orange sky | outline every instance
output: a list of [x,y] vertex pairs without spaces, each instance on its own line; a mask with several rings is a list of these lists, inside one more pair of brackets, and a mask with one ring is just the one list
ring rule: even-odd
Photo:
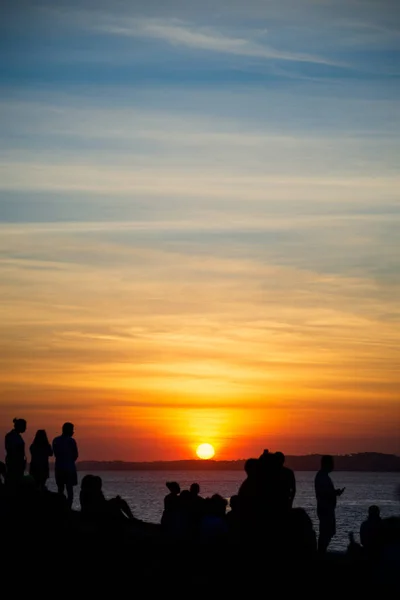
[[[60,239],[51,230],[37,233],[34,227],[20,233],[10,226],[1,244],[22,253],[28,245],[33,258],[3,261],[6,286],[3,298],[3,322],[0,414],[2,434],[9,428],[14,415],[28,419],[27,441],[31,440],[37,428],[45,427],[51,437],[57,434],[64,420],[74,421],[82,458],[141,460],[193,458],[197,444],[208,441],[215,446],[217,458],[232,459],[257,454],[262,448],[281,449],[287,453],[377,451],[398,452],[398,374],[396,370],[398,330],[379,316],[394,309],[394,298],[380,293],[378,313],[374,303],[378,301],[371,282],[360,278],[319,275],[308,270],[274,266],[236,258],[213,259],[170,252],[128,248],[119,249],[118,263],[85,265],[99,242],[68,232]],[[112,258],[116,247],[102,245],[102,251]],[[49,261],[33,257],[35,253],[53,255]],[[78,246],[80,264],[71,260]]]

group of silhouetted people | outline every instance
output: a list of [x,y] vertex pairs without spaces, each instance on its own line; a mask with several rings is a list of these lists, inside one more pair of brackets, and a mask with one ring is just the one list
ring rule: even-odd
[[[168,493],[164,499],[164,509],[160,525],[146,523],[135,517],[126,501],[119,496],[108,499],[104,496],[101,476],[85,475],[82,479],[79,499],[81,512],[72,511],[73,489],[78,483],[76,465],[78,450],[74,435],[74,425],[68,422],[63,425],[61,434],[50,444],[45,430],[38,430],[30,447],[29,475],[25,475],[27,461],[23,436],[26,430],[26,420],[14,418],[14,427],[5,437],[6,461],[0,464],[0,516],[3,529],[13,525],[14,519],[22,528],[36,526],[42,531],[44,522],[48,532],[73,525],[86,528],[85,531],[106,531],[118,535],[124,534],[158,538],[177,542],[192,541],[217,544],[228,540],[245,548],[258,548],[261,544],[268,555],[304,558],[325,554],[336,531],[335,505],[345,489],[336,489],[330,477],[335,465],[331,456],[322,456],[320,469],[315,477],[315,490],[319,523],[319,535],[318,540],[311,520],[305,509],[292,506],[296,496],[296,479],[293,471],[285,466],[285,457],[282,452],[270,453],[267,449],[257,458],[249,458],[245,463],[246,477],[229,502],[218,493],[206,498],[201,496],[199,483],[193,483],[189,489],[181,490],[179,483],[172,481],[167,482]],[[375,560],[390,539],[399,544],[399,520],[381,519],[379,508],[371,505],[367,520],[361,525],[359,545],[350,535],[349,553],[354,556],[362,555]],[[46,486],[49,475],[49,458],[54,455],[57,493],[50,492]]]
[[316,538],[311,519],[302,508],[293,508],[293,503],[296,493],[296,483],[293,471],[285,466],[285,457],[281,452],[271,453],[265,451],[260,457],[248,459],[245,464],[246,478],[235,495],[230,498],[228,509],[228,501],[217,493],[206,499],[200,496],[200,486],[194,482],[188,490],[181,491],[178,482],[166,482],[169,493],[164,500],[164,510],[161,522],[164,532],[172,538],[183,540],[194,537],[202,541],[216,541],[226,539],[246,545],[257,547],[260,542],[273,553],[290,550],[310,556],[317,551]]
[[[68,504],[72,508],[73,498],[73,488],[78,484],[77,477],[76,462],[78,458],[78,450],[76,442],[73,438],[74,432],[74,424],[67,422],[62,426],[62,434],[54,439],[51,446],[45,430],[38,430],[30,447],[31,460],[29,467],[29,473],[39,489],[44,489],[49,476],[49,458],[54,455],[55,459],[55,476],[58,492],[63,495],[66,489]],[[25,448],[25,442],[22,435],[26,430],[27,424],[25,419],[13,419],[14,427],[5,437],[5,445],[6,455],[5,464],[6,468],[5,475],[5,482],[11,485],[15,485],[19,483],[25,472],[27,464]]]

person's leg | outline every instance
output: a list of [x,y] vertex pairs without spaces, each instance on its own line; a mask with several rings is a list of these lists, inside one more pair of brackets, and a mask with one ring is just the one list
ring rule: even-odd
[[57,488],[59,494],[64,495],[65,485],[64,478],[60,472],[56,472],[56,478],[55,476]]
[[325,554],[331,540],[330,536],[327,535],[326,532],[320,532],[318,540],[318,553],[321,554]]
[[66,487],[67,493],[68,504],[70,508],[72,508],[74,492],[73,491],[73,486],[71,483],[67,483]]
[[327,550],[332,538],[334,534],[334,530],[331,518],[326,518],[320,519],[319,527],[318,550],[319,554],[325,554]]

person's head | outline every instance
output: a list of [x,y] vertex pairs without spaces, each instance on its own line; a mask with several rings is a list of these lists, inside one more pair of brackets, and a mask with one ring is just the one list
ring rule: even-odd
[[264,449],[262,453],[259,457],[260,462],[263,463],[269,463],[269,462],[271,458],[271,454],[268,449]]
[[326,455],[321,457],[321,469],[329,473],[330,472],[334,470],[334,462],[333,457],[329,455]]
[[15,418],[13,419],[14,427],[15,431],[16,431],[19,433],[24,433],[26,430],[27,424],[25,419],[21,419]]
[[178,482],[173,481],[171,482],[166,482],[166,486],[171,493],[175,495],[179,495],[180,493],[180,486]]
[[259,456],[259,468],[263,475],[268,475],[271,471],[277,467],[275,458],[275,454],[270,453],[268,449],[264,449],[263,453]]
[[190,487],[190,490],[191,494],[198,496],[200,492],[200,487],[198,483],[192,483]]
[[283,466],[285,462],[285,456],[282,452],[278,451],[279,452],[276,452],[274,456],[276,464],[279,467],[283,467]]
[[214,494],[211,498],[211,509],[213,516],[220,517],[222,517],[226,515],[227,500],[220,495],[218,494]]
[[254,458],[250,458],[246,460],[244,467],[246,473],[248,477],[252,477],[257,476],[257,475],[259,471],[259,464],[258,459]]
[[93,487],[96,492],[102,492],[102,478],[99,476],[94,476],[93,479]]
[[72,437],[74,434],[74,426],[72,423],[68,422],[67,422],[63,424],[62,430],[62,434],[65,436]]
[[48,446],[49,443],[46,431],[42,429],[36,432],[35,437],[33,441],[33,444],[39,446]]
[[369,519],[379,519],[380,517],[380,509],[379,507],[375,505],[371,505],[368,510],[368,515]]
[[81,483],[81,491],[92,491],[94,487],[94,476],[91,474],[87,474],[82,478]]
[[238,495],[235,495],[231,496],[229,504],[232,511],[237,511],[239,507],[239,497]]

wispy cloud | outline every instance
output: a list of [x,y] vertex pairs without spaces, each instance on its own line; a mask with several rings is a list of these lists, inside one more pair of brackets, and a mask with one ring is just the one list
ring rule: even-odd
[[206,51],[248,57],[285,61],[313,63],[338,66],[346,65],[322,57],[308,54],[287,52],[275,49],[267,44],[261,44],[249,39],[227,35],[215,29],[207,27],[198,27],[176,19],[170,19],[162,20],[137,18],[139,19],[123,19],[119,23],[112,19],[114,23],[98,25],[94,27],[99,30],[113,35],[146,37],[163,41],[173,45]]

